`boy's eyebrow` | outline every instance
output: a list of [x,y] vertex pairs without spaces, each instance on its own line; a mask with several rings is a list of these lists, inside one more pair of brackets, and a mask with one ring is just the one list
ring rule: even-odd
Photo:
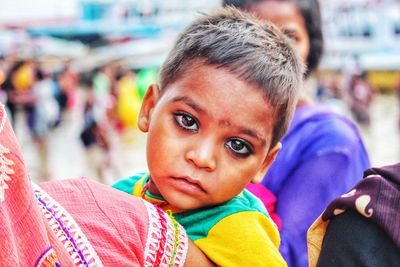
[[[257,131],[250,128],[244,127],[240,127],[239,125],[238,130],[242,133],[252,137],[256,139],[263,145],[265,145],[266,141],[262,137]],[[219,126],[224,127],[231,127],[231,122],[228,120],[222,119],[224,120],[219,121]]]
[[[183,102],[198,112],[203,113],[207,112],[189,97],[185,96],[178,96],[174,98],[173,97],[172,102]],[[255,131],[249,128],[245,127],[239,127],[239,131],[252,137],[260,141],[262,145],[266,145],[266,140],[259,134]],[[224,120],[219,123],[221,125],[231,125],[230,121]]]
[[240,127],[240,131],[247,135],[251,136],[260,141],[263,146],[266,144],[266,140],[259,135],[256,131],[254,131],[251,129],[245,127],[242,127],[241,129]]
[[190,98],[186,96],[178,96],[174,98],[173,97],[172,102],[183,102],[198,112],[204,113],[205,111],[206,110],[201,107]]

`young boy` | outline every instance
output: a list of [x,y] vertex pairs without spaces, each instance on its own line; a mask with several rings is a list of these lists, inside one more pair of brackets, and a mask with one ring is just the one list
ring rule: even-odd
[[261,202],[244,188],[250,181],[259,182],[280,149],[279,140],[285,132],[292,116],[302,78],[303,67],[287,40],[273,25],[261,22],[232,8],[226,8],[209,15],[205,15],[189,25],[181,35],[161,68],[159,85],[151,85],[144,98],[138,124],[140,130],[147,133],[147,157],[149,173],[134,176],[116,183],[114,187],[147,200],[172,213],[174,218],[185,228],[189,236],[211,261],[220,266],[286,266],[278,250],[280,240],[278,232]]

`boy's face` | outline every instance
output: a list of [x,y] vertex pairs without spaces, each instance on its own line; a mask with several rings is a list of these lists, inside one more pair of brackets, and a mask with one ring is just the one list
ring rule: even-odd
[[251,180],[262,178],[280,148],[280,144],[269,151],[273,124],[272,109],[260,90],[239,79],[233,74],[222,68],[201,64],[197,64],[183,74],[181,78],[166,87],[161,95],[156,84],[150,87],[144,99],[139,119],[139,127],[143,132],[148,132],[147,141],[147,158],[151,179],[149,190],[152,194],[161,195],[172,205],[181,209],[188,210],[206,206],[216,205],[226,201],[240,193]]

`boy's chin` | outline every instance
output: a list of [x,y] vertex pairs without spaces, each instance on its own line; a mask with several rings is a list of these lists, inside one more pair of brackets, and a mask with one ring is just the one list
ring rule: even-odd
[[186,197],[183,197],[179,199],[174,199],[170,201],[167,200],[168,203],[176,209],[184,211],[193,210],[205,207],[210,206],[210,205],[206,203],[202,203],[201,201],[195,199],[191,199]]

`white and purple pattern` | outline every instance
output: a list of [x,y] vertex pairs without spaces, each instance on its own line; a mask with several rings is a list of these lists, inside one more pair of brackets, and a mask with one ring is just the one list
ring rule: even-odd
[[75,221],[64,208],[45,192],[40,187],[33,183],[32,185],[38,205],[51,229],[58,239],[64,246],[72,259],[75,265],[81,267],[99,267],[104,266],[89,241],[84,234]]

